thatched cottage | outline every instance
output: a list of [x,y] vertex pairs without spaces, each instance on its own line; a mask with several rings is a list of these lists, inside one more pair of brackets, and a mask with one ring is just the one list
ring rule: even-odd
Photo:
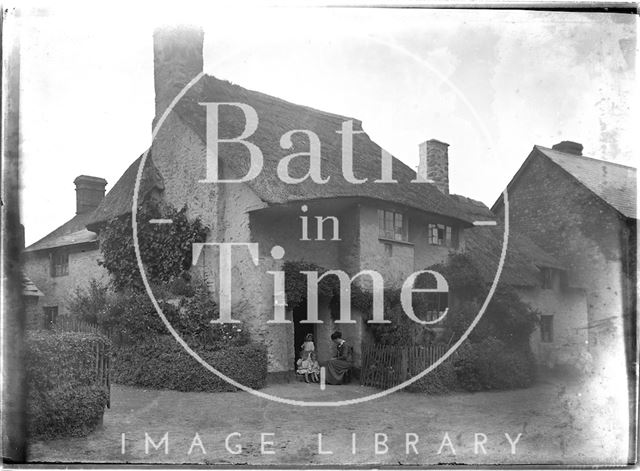
[[[233,298],[242,311],[234,314],[247,323],[251,332],[268,346],[270,372],[286,372],[292,370],[295,349],[305,332],[314,331],[321,360],[331,357],[330,332],[339,327],[353,341],[358,362],[361,342],[367,338],[366,325],[357,311],[352,314],[355,324],[336,325],[329,313],[329,299],[320,299],[319,317],[323,324],[305,325],[299,322],[307,315],[304,307],[287,311],[294,324],[270,325],[265,322],[273,316],[273,278],[266,271],[279,269],[285,260],[301,260],[331,269],[340,269],[352,275],[363,269],[372,269],[380,272],[388,284],[399,284],[411,273],[445,260],[451,250],[465,250],[467,233],[478,219],[495,218],[487,208],[465,198],[448,195],[448,144],[430,139],[419,146],[420,158],[419,175],[433,183],[413,183],[417,173],[397,159],[392,159],[392,176],[399,183],[375,183],[383,175],[382,150],[366,133],[358,134],[353,139],[353,174],[367,182],[353,185],[343,176],[341,136],[337,132],[345,121],[353,120],[355,130],[361,131],[359,120],[301,106],[205,75],[180,100],[160,128],[147,159],[139,195],[154,193],[178,208],[186,202],[191,216],[200,216],[212,230],[208,238],[212,241],[259,243],[259,266],[244,249],[234,252],[233,277]],[[201,184],[206,174],[206,125],[205,102],[249,104],[258,113],[259,125],[249,140],[263,150],[264,164],[259,176],[245,183]],[[190,30],[164,30],[156,33],[154,41],[156,121],[180,90],[202,71],[202,32]],[[321,173],[330,180],[322,185],[307,179],[298,184],[285,184],[277,175],[277,164],[292,151],[309,149],[307,139],[294,136],[291,150],[282,149],[279,137],[293,129],[311,130],[318,136],[322,146]],[[135,161],[95,211],[88,227],[96,232],[107,220],[129,212],[139,161]],[[505,279],[528,288],[542,283],[540,265],[563,269],[528,240],[527,251],[519,256],[526,262],[510,262]],[[225,148],[221,154],[220,179],[242,178],[250,168],[247,149],[237,145]],[[301,240],[301,215],[309,218],[334,216],[339,224],[339,240],[318,240],[310,224],[307,240]],[[221,108],[219,131],[221,137],[234,137],[242,134],[246,118],[236,107]],[[209,250],[194,270],[205,270],[215,289],[218,263],[216,250]],[[292,177],[303,177],[308,171],[308,159],[293,159],[289,168]],[[284,248],[285,258],[275,261],[270,250],[277,245]],[[479,215],[469,210],[469,205],[481,209]],[[332,234],[329,224],[324,233]]]
[[[285,261],[306,261],[328,269],[340,269],[352,275],[364,269],[379,271],[388,285],[399,285],[412,273],[447,259],[450,251],[470,251],[490,282],[492,268],[497,267],[502,238],[498,228],[473,226],[474,221],[496,218],[483,204],[449,193],[448,168],[448,144],[432,139],[419,145],[420,163],[417,173],[394,157],[382,158],[383,150],[364,132],[353,137],[353,175],[367,182],[352,184],[343,175],[341,129],[344,121],[352,121],[355,132],[363,129],[358,120],[290,103],[205,74],[177,103],[159,129],[145,162],[138,198],[157,197],[180,209],[186,202],[190,217],[199,216],[210,229],[209,242],[259,243],[258,265],[248,251],[241,248],[233,252],[232,285],[233,316],[246,324],[254,338],[267,345],[271,375],[286,375],[294,368],[294,353],[306,332],[314,332],[320,361],[332,356],[330,333],[338,327],[354,344],[357,364],[361,347],[368,334],[362,314],[353,309],[354,324],[336,324],[330,313],[330,299],[319,299],[319,324],[304,324],[300,322],[307,315],[304,305],[286,311],[291,324],[267,324],[273,318],[274,292],[272,271],[280,269]],[[248,140],[260,148],[265,158],[261,173],[244,183],[202,183],[206,176],[207,136],[205,103],[244,103],[256,110],[260,124]],[[203,33],[188,29],[159,30],[154,37],[156,123],[176,95],[203,70]],[[521,235],[510,248],[501,282],[510,283],[527,293],[534,304],[540,299],[562,298],[566,294],[559,289],[552,295],[545,291],[543,272],[545,268],[561,273],[565,269],[527,238]],[[295,128],[313,131],[321,142],[321,177],[329,180],[322,184],[307,179],[297,184],[284,183],[276,174],[281,159],[295,152],[309,151],[308,136],[294,135],[289,150],[280,145],[280,137]],[[94,235],[111,219],[130,213],[137,173],[141,163],[140,158],[131,165],[84,222],[83,228]],[[247,149],[237,144],[221,148],[219,178],[236,180],[246,175],[251,165]],[[245,127],[245,115],[236,107],[220,106],[219,137],[230,138],[240,135]],[[218,289],[218,250],[208,247],[192,270],[206,275],[215,293]],[[291,159],[288,171],[292,177],[303,177],[309,171],[308,158]],[[319,240],[318,225],[309,223],[307,235],[301,232],[301,219],[335,218],[323,226],[324,236]],[[573,299],[566,304],[578,318],[583,304]],[[389,164],[396,183],[375,183],[389,172]],[[275,259],[271,251],[275,245],[284,248],[284,258]],[[561,327],[559,337],[572,332]],[[340,228],[335,241],[333,228]],[[417,179],[431,182],[411,183]]]

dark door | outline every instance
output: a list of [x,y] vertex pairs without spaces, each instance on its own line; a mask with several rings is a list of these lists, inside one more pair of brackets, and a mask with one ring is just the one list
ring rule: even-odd
[[294,351],[296,360],[299,359],[301,347],[305,340],[306,335],[310,333],[314,335],[314,343],[315,341],[315,324],[305,324],[300,322],[307,318],[307,306],[306,301],[302,301],[293,311],[294,333]]
[[57,321],[58,311],[58,306],[51,306],[47,307],[44,307],[44,329],[51,329],[55,325]]

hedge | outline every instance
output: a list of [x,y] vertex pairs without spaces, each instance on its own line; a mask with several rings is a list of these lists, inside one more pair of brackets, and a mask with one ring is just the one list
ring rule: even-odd
[[28,397],[28,430],[31,438],[48,439],[73,436],[85,436],[95,429],[101,422],[107,400],[107,391],[103,386],[64,386],[47,391],[42,391],[35,389],[31,390]]
[[454,367],[458,383],[465,390],[472,391],[510,389],[528,387],[535,381],[536,375],[535,361],[529,347],[514,348],[506,346],[505,343],[490,336],[481,342],[463,344],[457,352]]
[[101,342],[109,353],[110,341],[102,336],[93,333],[51,332],[40,331],[27,333],[25,362],[28,391],[27,410],[28,433],[33,438],[55,438],[67,436],[82,436],[90,432],[101,420],[108,398],[106,389],[101,385],[96,383],[95,358],[95,344]]
[[[435,394],[442,394],[453,390],[460,389],[457,379],[453,364],[454,358],[448,358],[434,370],[424,376],[410,385],[405,389],[409,392]],[[418,374],[422,371],[411,371],[412,376]]]
[[[170,336],[158,336],[138,344],[124,345],[117,349],[112,376],[113,383],[157,389],[168,389],[180,391],[196,391],[215,392],[236,391],[237,389],[208,370],[192,357]],[[254,389],[259,389],[265,387],[267,374],[267,355],[265,346],[253,343],[240,346],[230,346],[220,349],[220,345],[205,345],[194,348],[201,357],[215,368],[241,384]]]

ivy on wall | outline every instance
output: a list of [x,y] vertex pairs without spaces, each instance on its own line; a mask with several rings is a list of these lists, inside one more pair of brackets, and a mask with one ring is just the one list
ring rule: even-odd
[[[153,283],[169,282],[179,276],[190,267],[192,254],[192,243],[197,242],[204,242],[208,231],[199,218],[188,220],[186,206],[178,210],[169,205],[150,200],[142,205],[138,212],[138,240],[141,256],[148,279]],[[137,290],[144,289],[134,249],[131,214],[110,220],[99,233],[100,247],[103,257],[102,265],[107,269],[111,276],[114,289],[120,291],[126,288]],[[171,224],[150,223],[151,219],[171,219]]]

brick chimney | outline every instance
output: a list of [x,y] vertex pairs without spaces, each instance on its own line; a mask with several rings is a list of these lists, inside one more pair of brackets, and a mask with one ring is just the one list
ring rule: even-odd
[[448,150],[449,144],[433,139],[419,144],[419,163],[416,181],[433,183],[442,193],[449,195],[448,158]]
[[561,152],[577,155],[582,155],[583,145],[579,143],[571,141],[563,141],[552,146],[552,149]]
[[105,188],[107,184],[106,180],[102,178],[84,175],[80,175],[73,181],[76,186],[76,214],[83,214],[92,211],[98,207],[105,195]]
[[199,27],[181,25],[183,26],[168,26],[155,30],[153,37],[154,49],[154,75],[156,120],[158,119],[178,93],[198,74],[203,71],[203,45],[204,33]]

